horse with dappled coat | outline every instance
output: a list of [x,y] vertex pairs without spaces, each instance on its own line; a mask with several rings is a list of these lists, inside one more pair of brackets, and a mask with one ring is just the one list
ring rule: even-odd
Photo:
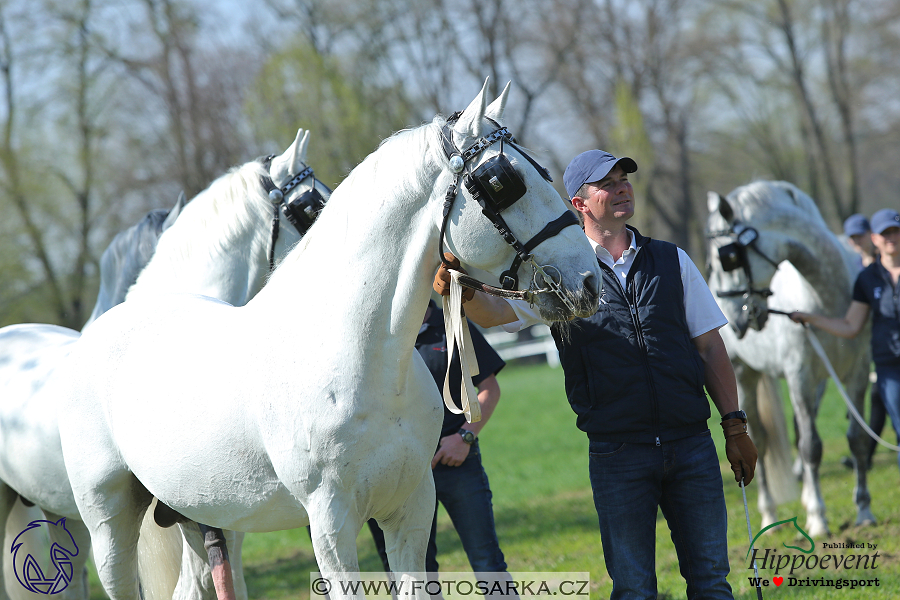
[[[210,294],[234,304],[243,304],[263,286],[273,264],[285,256],[309,226],[330,190],[313,177],[312,170],[305,164],[309,133],[302,130],[285,153],[245,164],[220,177],[194,199],[159,240],[153,257],[130,289],[121,282],[134,276],[129,266],[141,262],[133,257],[105,256],[103,265],[119,265],[118,280],[106,288],[128,290],[129,303],[134,296],[151,303],[154,294],[180,291]],[[79,339],[78,332],[50,325],[22,325],[0,330],[0,339],[26,331],[43,337],[31,346],[38,352],[43,369],[40,373],[9,363],[0,373],[22,389],[6,398],[16,398],[16,403],[5,402],[1,408],[5,419],[0,422],[0,442],[15,445],[15,453],[7,446],[0,457],[0,477],[27,498],[50,511],[64,510],[74,535],[73,520],[79,518],[62,460],[57,423],[52,411],[56,399],[50,394],[34,393]],[[161,572],[158,553],[142,561],[142,581],[146,597],[190,597],[215,595],[201,535],[196,523],[183,523],[176,538],[169,534],[155,546],[180,551],[182,534],[194,550],[182,552],[181,576]],[[228,534],[239,596],[247,597],[240,568],[240,535]],[[14,428],[3,426],[10,423],[27,426],[35,448],[21,443]],[[143,529],[141,541],[158,533],[150,518]],[[9,346],[20,362],[28,357]],[[278,227],[282,215],[292,226]],[[87,332],[104,320],[93,321]]]
[[[3,391],[3,400],[0,404],[0,531],[15,536],[43,515],[55,522],[63,515],[69,518],[67,527],[48,528],[51,543],[64,544],[71,538],[84,550],[71,558],[72,580],[64,590],[53,591],[63,599],[86,599],[88,595],[86,564],[90,548],[90,537],[76,513],[66,511],[74,506],[74,500],[66,501],[65,481],[59,479],[63,466],[55,418],[48,407],[30,402],[34,391],[40,388],[50,372],[80,333],[55,325],[17,324],[0,329],[0,387]],[[184,205],[182,195],[171,210],[153,209],[134,225],[116,235],[101,257],[101,287],[93,312],[85,327],[110,307],[123,301],[128,288],[152,256],[160,235],[174,223]],[[0,575],[0,597],[20,597],[25,589],[14,583],[7,589],[8,578],[14,570],[9,568]],[[18,496],[29,509],[13,511]],[[42,490],[51,490],[47,498]],[[4,554],[6,563],[12,555]],[[47,459],[48,454],[55,454],[55,458]]]
[[[789,312],[794,310],[836,316],[846,313],[857,271],[853,254],[831,233],[812,199],[789,182],[759,181],[735,189],[725,198],[710,191],[708,224],[710,277],[709,284],[732,327],[721,330],[736,372],[741,407],[747,412],[750,430],[760,456],[757,474],[759,506],[764,526],[777,520],[772,481],[785,481],[791,473],[772,474],[773,430],[765,425],[760,415],[777,411],[784,416],[776,386],[770,386],[775,393],[757,394],[760,379],[785,377],[795,417],[803,483],[801,499],[807,512],[806,531],[813,536],[829,534],[819,479],[822,445],[816,427],[816,413],[829,376],[826,367],[809,344],[802,327],[783,315],[769,311]],[[870,366],[869,328],[851,341],[820,333],[821,344],[858,410],[862,411]],[[864,429],[852,418],[846,435],[855,461],[857,524],[875,523],[866,481],[868,441]],[[787,466],[791,462],[783,458],[776,464]],[[778,447],[790,451],[789,444],[781,443]]]
[[[435,502],[430,466],[443,415],[440,395],[414,344],[430,294],[430,282],[438,265],[442,231],[449,250],[466,264],[499,276],[516,257],[514,276],[541,268],[556,275],[552,283],[535,276],[534,285],[555,287],[560,293],[534,293],[533,300],[547,319],[566,320],[596,311],[599,277],[595,256],[579,228],[564,226],[535,247],[517,242],[545,231],[549,223],[568,223],[566,203],[503,128],[497,126],[508,91],[486,108],[484,88],[467,109],[449,123],[443,119],[393,135],[355,169],[334,192],[316,224],[274,272],[264,289],[243,308],[195,295],[156,296],[149,302],[126,302],[107,313],[78,342],[47,390],[61,402],[60,429],[66,464],[81,513],[91,531],[101,581],[113,600],[139,598],[134,579],[134,546],[141,516],[152,496],[193,521],[246,532],[291,529],[309,524],[319,568],[325,574],[358,572],[356,538],[366,519],[374,517],[384,530],[390,563],[398,573],[422,573]],[[498,167],[496,179],[525,189],[519,200],[502,194],[503,208],[486,189],[477,202],[473,192],[481,167]],[[143,377],[157,368],[165,369],[167,377]],[[83,443],[91,446],[91,454],[77,451]],[[454,186],[465,175],[466,188]]]

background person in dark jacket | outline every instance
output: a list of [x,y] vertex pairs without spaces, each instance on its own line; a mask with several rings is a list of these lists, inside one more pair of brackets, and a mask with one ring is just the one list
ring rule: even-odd
[[[597,254],[603,276],[599,310],[592,318],[575,321],[566,335],[555,335],[566,380],[567,397],[577,416],[577,426],[589,436],[590,476],[607,569],[613,581],[612,599],[656,598],[657,594],[655,566],[656,516],[660,507],[667,521],[690,598],[733,598],[728,582],[727,525],[723,487],[716,450],[706,423],[710,412],[704,386],[722,418],[727,456],[737,481],[751,482],[756,465],[756,449],[746,433],[746,416],[738,408],[737,389],[733,370],[718,329],[727,322],[696,267],[683,251],[669,243],[647,238],[625,223],[634,213],[635,198],[627,176],[637,170],[636,162],[593,149],[574,158],[563,175],[567,193]],[[466,305],[467,317],[483,326],[505,325],[512,330],[539,322],[539,316],[525,303],[511,302],[477,293]],[[448,287],[446,270],[437,273],[434,288],[442,293]]]
[[874,213],[870,221],[872,234],[871,239],[878,253],[876,260],[860,272],[856,279],[851,303],[843,317],[830,317],[801,312],[793,312],[790,318],[796,322],[807,323],[835,335],[847,338],[855,337],[872,314],[872,327],[871,348],[877,376],[876,384],[895,430],[900,440],[900,284],[900,214],[892,209],[883,209]]
[[[482,418],[478,422],[467,424],[464,415],[453,413],[444,406],[444,417],[439,444],[432,461],[432,471],[435,483],[436,501],[444,506],[459,536],[474,573],[486,581],[498,581],[496,589],[506,591],[509,578],[506,562],[497,538],[492,507],[492,494],[482,462],[478,436],[490,418],[500,398],[500,388],[495,376],[506,364],[474,326],[470,332],[480,373],[471,379],[477,389]],[[432,375],[439,390],[443,390],[449,358],[443,312],[430,300],[415,346]],[[449,388],[457,408],[461,403],[461,375],[459,356],[456,352],[449,374]],[[432,575],[438,574],[436,535],[437,505],[426,554],[426,571]],[[389,569],[383,534],[373,518],[368,523],[385,570]],[[513,593],[507,597],[519,597]]]

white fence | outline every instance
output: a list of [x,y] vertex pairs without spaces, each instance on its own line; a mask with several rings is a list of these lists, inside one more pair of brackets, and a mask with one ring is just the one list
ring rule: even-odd
[[529,338],[519,333],[509,333],[498,327],[483,331],[484,337],[504,360],[508,361],[520,358],[543,355],[550,366],[555,367],[559,366],[559,355],[549,327],[545,325],[540,324],[528,328],[532,337]]

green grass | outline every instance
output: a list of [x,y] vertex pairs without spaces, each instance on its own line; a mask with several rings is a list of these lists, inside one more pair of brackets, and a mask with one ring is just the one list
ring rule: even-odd
[[[574,416],[564,396],[561,370],[544,366],[508,367],[498,375],[502,390],[501,403],[481,438],[485,466],[491,483],[498,535],[511,572],[590,572],[593,598],[608,597],[612,588],[605,569],[589,482],[586,437],[576,429]],[[796,571],[795,578],[878,577],[882,586],[865,590],[771,586],[763,589],[764,597],[832,598],[841,600],[900,597],[900,476],[895,453],[879,449],[869,480],[877,527],[856,528],[852,472],[840,464],[840,457],[847,455],[845,407],[832,387],[824,398],[818,423],[825,449],[820,478],[833,536],[816,540],[815,555],[847,554],[861,551],[821,549],[822,542],[865,542],[879,545],[878,570]],[[243,556],[250,599],[309,598],[309,572],[316,570],[311,544],[305,529],[246,536]],[[747,579],[753,574],[746,558],[749,544],[741,494],[724,459],[721,430],[715,417],[710,424],[720,455],[728,511],[731,569],[730,582],[737,598],[752,600],[757,596]],[[685,598],[684,585],[665,522],[660,516],[657,537],[657,569],[660,598]],[[439,559],[442,571],[470,571],[467,559],[446,514],[440,511],[438,527]],[[776,549],[781,554],[799,552],[786,549],[781,544],[799,545],[792,532],[783,528],[765,533],[755,546]],[[358,539],[361,571],[380,571],[381,565],[366,528]],[[797,516],[801,528],[806,520],[799,499],[779,508],[779,520]],[[754,484],[747,491],[754,534],[760,529]],[[103,598],[96,576],[92,574],[92,598]],[[763,571],[759,574],[769,580],[774,573]],[[888,425],[886,438],[894,439]]]

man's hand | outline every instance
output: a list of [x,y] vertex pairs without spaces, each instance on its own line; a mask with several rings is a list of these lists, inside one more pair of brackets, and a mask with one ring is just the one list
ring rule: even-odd
[[440,439],[439,447],[432,460],[431,465],[433,469],[438,463],[454,467],[459,466],[465,461],[469,453],[471,446],[464,441],[459,433],[453,433]]
[[721,424],[724,432],[726,456],[735,475],[735,479],[738,484],[743,476],[745,486],[753,480],[758,455],[756,447],[747,434],[747,426],[741,418],[724,420]]
[[[451,275],[446,267],[465,273],[467,272],[461,267],[459,259],[447,251],[444,255],[444,262],[442,262],[434,278],[433,287],[434,291],[443,296],[449,296],[450,292]],[[462,293],[462,302],[464,303],[473,298],[476,290],[469,288],[463,288]]]

